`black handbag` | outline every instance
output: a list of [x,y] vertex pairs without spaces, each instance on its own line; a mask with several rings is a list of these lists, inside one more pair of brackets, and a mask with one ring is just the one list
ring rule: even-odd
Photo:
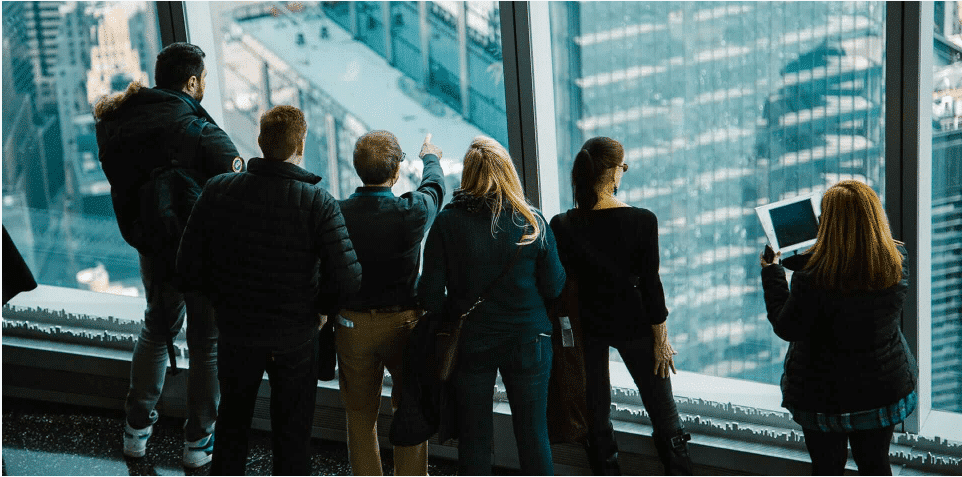
[[469,314],[486,299],[489,293],[494,287],[513,267],[520,253],[522,245],[519,245],[512,259],[498,277],[493,280],[484,290],[472,306],[455,321],[451,322],[442,320],[442,324],[436,335],[436,349],[438,378],[442,382],[447,382],[451,377],[456,366],[459,349],[460,333],[464,322]]
[[564,443],[586,444],[588,435],[588,414],[586,394],[586,374],[585,370],[583,340],[578,309],[577,282],[573,277],[568,277],[562,293],[552,304],[549,311],[553,327],[552,341],[553,355],[551,374],[549,381],[547,408],[547,419],[549,440],[551,444]]

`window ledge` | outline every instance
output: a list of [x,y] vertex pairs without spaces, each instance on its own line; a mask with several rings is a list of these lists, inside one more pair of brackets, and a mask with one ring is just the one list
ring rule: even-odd
[[[688,431],[693,435],[691,446],[697,473],[725,473],[768,474],[809,474],[808,456],[798,427],[781,406],[778,386],[681,372],[672,377],[676,401]],[[130,350],[7,336],[3,337],[4,395],[119,409],[128,386]],[[933,411],[923,426],[922,436],[899,434],[892,446],[894,473],[904,475],[930,473],[951,475],[962,474],[962,414]],[[614,424],[626,473],[662,473],[650,436],[650,422],[623,363],[611,361]],[[142,320],[144,299],[41,286],[38,290],[18,296],[11,304],[81,314],[118,317],[124,320]],[[336,381],[319,383],[313,435],[327,439],[346,441],[344,412]],[[494,465],[517,468],[518,464],[509,407],[502,392],[496,392]],[[553,445],[558,474],[581,474],[589,472],[584,452],[579,445]],[[184,415],[184,373],[169,379],[158,408],[164,415]],[[256,428],[269,429],[269,387],[265,379],[259,394],[253,423]],[[386,436],[390,422],[390,385],[383,387],[379,434]],[[431,455],[452,460],[457,456],[456,443],[442,445],[432,438]],[[108,333],[86,333],[96,339]],[[186,357],[177,361],[187,367]],[[848,468],[854,470],[854,463],[850,461]]]

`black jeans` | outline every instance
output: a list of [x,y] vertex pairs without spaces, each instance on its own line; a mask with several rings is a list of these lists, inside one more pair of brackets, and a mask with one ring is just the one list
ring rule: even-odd
[[812,462],[812,475],[842,475],[848,455],[847,443],[851,443],[852,453],[860,475],[892,475],[889,459],[889,449],[895,425],[883,428],[846,433],[836,432],[823,432],[818,430],[803,428],[806,443]]
[[589,446],[593,447],[601,456],[608,456],[618,451],[610,418],[611,396],[609,365],[609,346],[618,350],[639,391],[643,403],[652,422],[653,432],[660,436],[674,437],[682,427],[672,391],[670,379],[660,377],[654,374],[654,360],[653,337],[648,337],[626,340],[593,337],[585,335],[584,348],[586,375],[586,398],[588,403],[589,425]]
[[244,475],[249,451],[248,437],[257,394],[265,369],[268,374],[271,392],[270,405],[273,452],[273,475],[310,475],[310,441],[317,386],[317,340],[315,331],[308,340],[297,346],[287,349],[242,346],[223,341],[219,344],[218,371],[222,395],[216,429],[211,475]]

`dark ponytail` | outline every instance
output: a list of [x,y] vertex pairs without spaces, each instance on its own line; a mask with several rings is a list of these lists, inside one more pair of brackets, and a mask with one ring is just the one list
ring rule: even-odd
[[587,210],[593,209],[599,200],[596,188],[600,180],[604,178],[608,170],[619,165],[624,157],[624,151],[622,145],[616,140],[605,137],[597,137],[587,140],[576,156],[572,168],[571,177],[573,194],[576,206],[580,209]]

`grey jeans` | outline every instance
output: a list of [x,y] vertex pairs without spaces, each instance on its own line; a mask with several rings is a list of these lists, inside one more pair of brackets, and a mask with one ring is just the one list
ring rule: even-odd
[[[141,273],[146,293],[147,305],[144,324],[132,355],[130,385],[125,404],[127,421],[132,428],[139,429],[152,425],[159,418],[155,408],[163,389],[168,361],[166,339],[168,332],[176,336],[180,331],[187,315],[187,331],[186,336],[189,353],[189,367],[187,379],[187,420],[185,424],[185,439],[189,441],[197,440],[213,432],[220,395],[216,363],[218,334],[213,309],[206,297],[196,293],[180,293],[168,282],[159,277],[152,258],[140,254]],[[177,366],[182,367],[184,363],[179,360]]]

